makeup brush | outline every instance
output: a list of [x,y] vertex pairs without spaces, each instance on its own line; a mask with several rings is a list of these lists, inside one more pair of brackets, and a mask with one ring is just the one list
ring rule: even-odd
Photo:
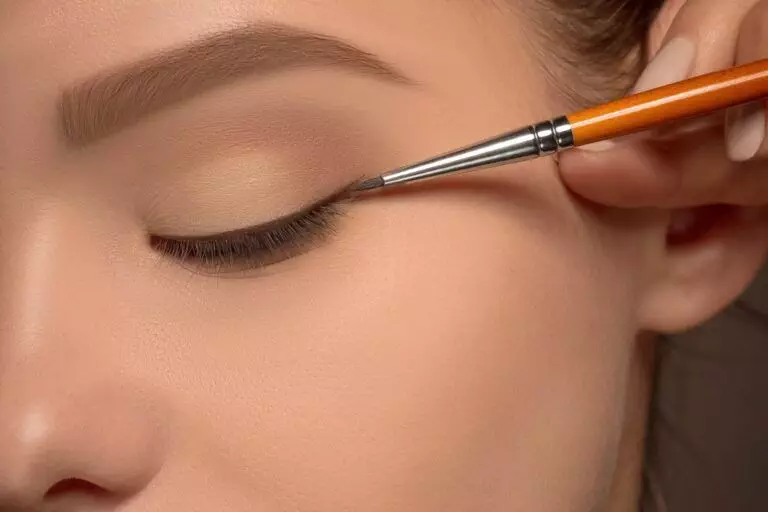
[[356,190],[361,192],[484,168],[524,161],[553,154],[567,149],[647,130],[656,126],[691,118],[768,97],[768,58],[746,65],[697,77],[627,97],[598,106],[522,128],[444,155],[393,171],[360,183]]

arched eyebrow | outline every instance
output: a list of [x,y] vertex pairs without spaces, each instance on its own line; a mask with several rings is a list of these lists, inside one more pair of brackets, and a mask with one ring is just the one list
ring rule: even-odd
[[214,88],[230,84],[247,76],[261,76],[301,68],[341,68],[397,84],[414,84],[405,75],[373,54],[336,38],[283,25],[259,25],[242,27],[210,35],[189,45],[167,51],[100,76],[95,77],[64,91],[61,95],[59,105],[59,121],[65,144],[71,147],[84,147],[128,127],[157,112],[200,95]]

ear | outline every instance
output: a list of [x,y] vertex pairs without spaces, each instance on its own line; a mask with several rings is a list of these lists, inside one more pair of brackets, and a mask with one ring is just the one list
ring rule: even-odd
[[[676,138],[672,150],[660,141],[625,141],[606,151],[573,151],[564,153],[560,159],[560,174],[568,188],[582,198],[607,206],[614,212],[633,210],[648,214],[649,223],[643,252],[636,252],[639,287],[636,306],[636,321],[639,328],[646,331],[669,333],[684,331],[708,320],[738,298],[754,279],[768,257],[768,204],[765,199],[765,170],[763,162],[746,165],[725,162],[723,137],[719,130],[713,136],[702,139],[698,131],[687,143],[685,137]],[[741,193],[742,202],[736,204],[736,196],[728,191]],[[734,204],[723,205],[730,197],[734,199]]]
[[576,150],[563,153],[559,160],[560,176],[566,186],[578,196],[616,210],[641,209],[665,213],[656,217],[648,233],[648,253],[638,254],[642,281],[637,311],[637,323],[644,330],[668,333],[683,331],[705,321],[733,302],[749,286],[768,256],[768,205],[766,195],[768,181],[764,161],[736,163],[727,160],[723,131],[718,129],[675,134],[674,142],[652,139],[633,139],[623,141],[606,150]]
[[[737,299],[753,281],[768,257],[768,206],[728,206],[716,205],[697,208],[670,209],[666,240],[656,246],[663,249],[653,264],[651,276],[641,297],[638,312],[639,325],[645,330],[669,334],[687,330],[710,319]],[[738,18],[743,9],[742,2],[734,2],[726,12],[693,0],[666,0],[650,29],[647,41],[649,61],[659,51],[663,44],[679,32],[690,36],[707,32],[707,27],[716,27],[730,19],[729,13]],[[729,44],[699,40],[702,64],[705,68],[729,65],[731,54]],[[647,174],[658,176],[661,168],[666,167],[653,159],[644,160],[640,157],[627,167],[648,165]],[[640,180],[640,189],[647,184]],[[676,183],[669,188],[675,188],[680,184]]]
[[670,211],[667,235],[651,270],[650,277],[642,292],[638,310],[638,322],[644,330],[665,333],[674,333],[689,329],[711,318],[738,298],[754,279],[765,261],[768,253],[768,207],[709,206]]

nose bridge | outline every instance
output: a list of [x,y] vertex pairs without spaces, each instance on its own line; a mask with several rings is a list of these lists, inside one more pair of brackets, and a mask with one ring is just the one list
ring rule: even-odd
[[[42,370],[49,362],[57,365],[62,353],[74,356],[91,343],[95,335],[93,319],[87,319],[95,304],[108,302],[108,282],[94,283],[97,278],[103,279],[105,274],[94,254],[99,250],[94,246],[89,246],[88,238],[75,215],[67,207],[54,204],[41,205],[37,208],[28,205],[18,209],[19,215],[11,223],[2,218],[3,242],[0,246],[0,350],[11,359],[31,361]],[[5,364],[0,360],[0,370]],[[91,329],[82,329],[87,324]]]
[[130,493],[144,485],[159,467],[163,440],[159,409],[152,401],[153,392],[141,388],[132,374],[120,365],[120,345],[130,334],[130,326],[116,324],[125,322],[125,315],[118,314],[115,305],[120,303],[110,279],[113,273],[102,236],[92,233],[92,225],[70,209],[51,206],[26,216],[28,223],[2,221],[3,240],[0,246],[0,419],[0,510],[7,506],[39,506],[45,498],[47,491],[60,482],[71,480],[82,481],[110,493]]
[[[44,336],[44,326],[56,312],[55,304],[59,278],[57,271],[62,262],[56,258],[61,235],[56,215],[44,215],[37,219],[24,208],[11,220],[11,215],[5,215],[0,219],[3,242],[0,246],[0,350],[5,353],[20,351],[31,352]],[[0,360],[1,365],[6,358]]]
[[0,348],[30,354],[45,345],[47,350],[37,355],[64,350],[71,353],[96,337],[99,327],[109,324],[113,290],[110,281],[115,272],[109,257],[112,248],[108,246],[105,227],[100,229],[88,217],[88,212],[80,212],[78,207],[57,201],[41,202],[36,205],[19,205],[14,215],[0,216],[0,329]]

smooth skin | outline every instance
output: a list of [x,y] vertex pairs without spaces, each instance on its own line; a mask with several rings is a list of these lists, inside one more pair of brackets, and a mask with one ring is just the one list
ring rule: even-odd
[[[768,223],[763,213],[737,216],[706,236],[671,245],[667,235],[680,221],[674,210],[600,207],[571,195],[549,159],[463,176],[348,203],[334,238],[301,256],[235,279],[205,276],[154,251],[146,239],[159,231],[180,235],[235,229],[279,217],[359,179],[564,110],[529,46],[538,41],[518,8],[502,13],[491,4],[437,0],[262,0],[0,1],[0,339],[0,511],[279,512],[509,512],[625,512],[638,504],[653,332],[670,332],[703,322],[735,299],[751,280],[768,252]],[[56,106],[61,91],[93,76],[245,22],[289,24],[349,41],[395,66],[419,85],[411,88],[332,68],[298,69],[272,76],[244,78],[136,124],[85,149],[62,145]]]

